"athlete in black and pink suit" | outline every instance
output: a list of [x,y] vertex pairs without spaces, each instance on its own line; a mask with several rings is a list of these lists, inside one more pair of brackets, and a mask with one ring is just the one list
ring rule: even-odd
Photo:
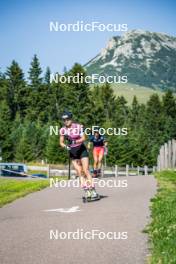
[[[96,198],[97,194],[95,190],[94,182],[93,181],[92,176],[89,171],[89,157],[88,152],[84,144],[84,142],[86,139],[85,135],[83,131],[83,126],[79,124],[72,121],[72,114],[69,112],[64,112],[63,116],[62,114],[62,119],[64,123],[64,125],[60,130],[60,143],[61,147],[66,148],[69,152],[70,157],[72,161],[72,163],[74,167],[77,172],[78,177],[79,176],[82,188],[86,191],[86,196],[92,198]],[[65,144],[65,139],[67,139],[67,144]]]

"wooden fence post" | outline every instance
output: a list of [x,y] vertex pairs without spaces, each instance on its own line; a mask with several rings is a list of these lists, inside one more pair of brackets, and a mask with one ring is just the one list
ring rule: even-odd
[[175,168],[176,166],[176,140],[173,139],[172,142],[172,168]]
[[157,160],[157,170],[160,171],[164,169],[173,168],[175,168],[176,166],[176,141],[175,139],[171,139],[173,140],[170,140],[166,143],[165,143],[161,146]]
[[161,171],[161,155],[158,155],[157,162],[157,171]]
[[168,161],[167,163],[168,159],[167,147],[167,143],[165,143],[164,146],[164,169],[166,169],[168,165]]
[[171,168],[172,164],[171,166],[172,153],[172,149],[171,142],[169,139],[168,146],[168,168]]
[[164,144],[161,148],[161,170],[164,169],[165,159],[164,148]]

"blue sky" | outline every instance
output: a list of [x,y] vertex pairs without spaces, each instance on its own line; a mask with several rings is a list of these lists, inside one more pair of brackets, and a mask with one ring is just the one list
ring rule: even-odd
[[43,71],[48,65],[54,73],[57,71],[62,72],[65,65],[68,69],[76,62],[84,64],[96,55],[106,44],[109,38],[119,33],[107,32],[49,32],[49,21],[57,21],[61,23],[74,23],[81,20],[87,22],[98,21],[105,24],[109,23],[124,24],[128,24],[128,29],[141,29],[158,32],[163,32],[170,35],[176,36],[176,27],[175,29],[176,19],[175,13],[176,7],[176,1],[172,0],[164,1],[160,0],[148,0],[144,1],[134,0],[110,0],[106,1],[102,0],[77,1],[61,0],[34,0],[22,0],[0,0],[0,11],[1,9],[0,22],[1,33],[0,42],[0,70],[4,72],[14,58],[27,74],[31,60],[34,54],[38,55]]

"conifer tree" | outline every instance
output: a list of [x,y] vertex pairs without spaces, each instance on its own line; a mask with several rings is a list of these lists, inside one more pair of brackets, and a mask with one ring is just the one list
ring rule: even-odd
[[37,55],[34,55],[33,60],[32,58],[31,66],[29,70],[29,76],[30,84],[32,88],[37,90],[40,86],[42,84],[42,80],[41,76],[42,70],[40,66],[39,59],[38,61]]
[[51,71],[49,67],[48,68],[47,66],[45,75],[44,79],[45,83],[49,86],[50,86],[50,77]]
[[12,120],[13,119],[14,119],[17,112],[19,112],[21,118],[24,117],[27,106],[27,101],[26,103],[25,97],[27,94],[26,83],[25,85],[24,75],[22,70],[16,61],[13,60],[11,66],[7,68],[6,74],[7,80],[7,102],[11,111]]

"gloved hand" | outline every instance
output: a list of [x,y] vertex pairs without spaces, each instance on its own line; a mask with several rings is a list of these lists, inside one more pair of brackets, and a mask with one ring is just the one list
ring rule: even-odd
[[65,145],[65,149],[68,151],[72,150],[71,149],[69,146]]

